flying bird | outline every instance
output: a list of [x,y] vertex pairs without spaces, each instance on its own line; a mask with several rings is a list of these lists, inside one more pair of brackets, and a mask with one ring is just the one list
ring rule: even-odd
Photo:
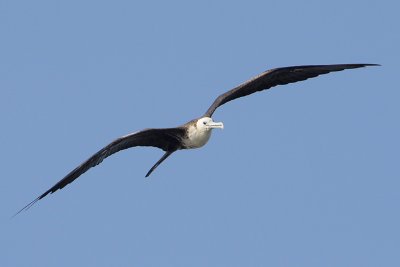
[[277,68],[268,70],[258,75],[230,90],[218,96],[205,113],[199,118],[194,119],[183,125],[173,128],[153,128],[141,130],[121,137],[115,140],[100,150],[69,173],[62,179],[53,186],[17,212],[14,216],[27,209],[49,194],[53,193],[71,183],[91,168],[99,164],[106,158],[119,151],[133,147],[142,146],[156,147],[166,152],[163,155],[150,169],[145,176],[147,177],[166,159],[173,153],[178,150],[199,148],[205,145],[208,141],[211,135],[212,129],[223,129],[224,126],[222,122],[214,122],[212,116],[218,107],[232,100],[242,97],[280,85],[298,82],[332,72],[369,66],[380,66],[377,64],[336,64],[334,65],[314,65],[296,66]]

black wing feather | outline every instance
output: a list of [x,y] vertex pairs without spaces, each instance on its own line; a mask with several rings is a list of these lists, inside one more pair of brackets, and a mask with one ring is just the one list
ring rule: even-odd
[[28,209],[38,201],[47,195],[53,193],[69,184],[91,168],[96,166],[102,162],[106,158],[113,154],[125,149],[138,146],[150,146],[159,148],[165,151],[174,151],[181,148],[181,141],[185,133],[185,129],[181,127],[176,128],[154,129],[147,129],[121,137],[115,140],[105,147],[100,150],[69,173],[52,187],[42,194],[19,211],[14,216],[18,214],[22,211]]
[[268,70],[249,80],[227,92],[219,96],[208,109],[204,116],[211,117],[218,107],[234,99],[249,95],[258,91],[265,90],[278,85],[283,85],[300,81],[316,77],[320,75],[342,70],[349,69],[359,68],[367,66],[380,66],[377,64],[339,64],[337,65],[319,65],[297,66],[278,68]]

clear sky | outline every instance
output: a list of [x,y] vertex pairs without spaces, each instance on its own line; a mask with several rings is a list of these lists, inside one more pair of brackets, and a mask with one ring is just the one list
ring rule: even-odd
[[[400,92],[398,83],[400,6],[398,1],[359,1],[355,0],[317,1],[103,1],[1,0],[0,5],[0,105],[1,130],[0,229],[0,267],[45,266],[214,266],[218,267],[269,266],[386,266],[400,266],[400,213],[399,136]],[[214,113],[215,120],[224,122],[225,130],[215,130],[209,143],[200,150],[181,151],[171,156],[148,178],[143,178],[147,171],[162,156],[162,151],[154,148],[134,148],[114,155],[64,189],[41,200],[31,209],[12,219],[14,213],[46,190],[93,153],[117,137],[145,128],[178,126],[204,113],[216,96],[267,69],[281,66],[333,63],[379,63],[383,66],[334,73],[296,84],[282,86],[228,103]]]

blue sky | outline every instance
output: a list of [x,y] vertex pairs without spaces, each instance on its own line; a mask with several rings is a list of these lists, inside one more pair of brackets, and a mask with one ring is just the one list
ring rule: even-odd
[[[398,69],[400,38],[398,31],[400,5],[395,1],[363,1],[349,0],[327,1],[89,1],[14,1],[2,0],[0,4],[0,103],[2,152],[0,156],[2,175],[0,182],[0,266],[270,266],[400,266],[399,163],[400,143]],[[224,122],[225,130],[214,132],[209,143],[202,149],[176,152],[148,178],[143,177],[163,153],[159,149],[136,148],[114,155],[64,189],[43,199],[27,212],[10,219],[15,212],[46,190],[93,153],[117,137],[148,127],[170,127],[182,124],[204,113],[215,97],[264,70],[282,66],[333,63],[378,63],[382,66],[330,74],[300,83],[279,87],[228,103],[214,114],[215,120]]]

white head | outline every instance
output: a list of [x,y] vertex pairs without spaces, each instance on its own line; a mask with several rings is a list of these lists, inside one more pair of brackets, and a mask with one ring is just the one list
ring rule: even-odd
[[203,117],[197,120],[196,126],[198,130],[208,131],[214,129],[214,128],[218,128],[223,129],[224,127],[223,123],[221,122],[215,122],[209,117]]
[[188,123],[187,134],[188,138],[183,140],[185,148],[197,148],[201,147],[207,143],[211,135],[212,129],[217,128],[223,129],[223,123],[219,122],[215,122],[209,117],[203,117],[194,122],[192,121]]

